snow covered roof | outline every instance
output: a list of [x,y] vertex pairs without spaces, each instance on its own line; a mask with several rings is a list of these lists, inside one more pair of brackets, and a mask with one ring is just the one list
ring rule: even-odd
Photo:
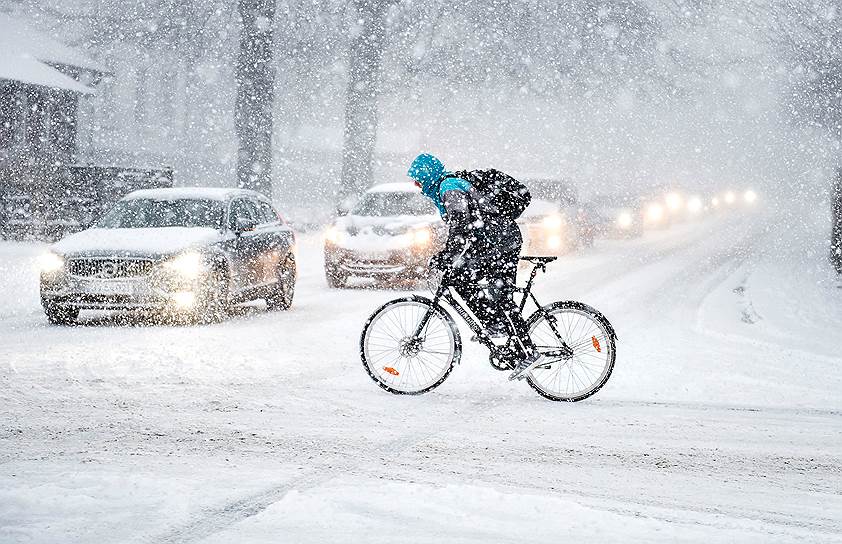
[[368,192],[419,192],[420,190],[411,182],[389,182],[391,183],[386,183],[375,185],[368,189]]
[[9,54],[4,51],[0,51],[0,79],[4,79],[87,94],[96,92],[92,89],[59,71],[25,54]]
[[27,54],[41,61],[68,65],[104,73],[109,71],[107,69],[76,49],[64,44],[45,33],[32,28],[19,19],[0,12],[0,50],[9,53]]
[[134,191],[123,197],[123,200],[140,199],[169,200],[192,199],[219,200],[224,201],[239,195],[263,198],[259,193],[249,190],[234,188],[204,187],[182,187],[180,188],[167,188],[145,189]]
[[7,14],[0,13],[0,78],[87,94],[95,93],[93,89],[52,67],[48,63],[66,65],[98,72],[107,72],[107,70],[82,53],[56,40],[47,34],[36,30],[28,26],[23,22]]

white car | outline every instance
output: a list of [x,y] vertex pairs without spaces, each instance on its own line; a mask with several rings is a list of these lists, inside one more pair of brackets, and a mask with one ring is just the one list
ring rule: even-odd
[[434,205],[412,182],[397,182],[377,185],[369,189],[347,214],[336,218],[326,231],[324,243],[324,259],[327,282],[332,287],[342,287],[350,277],[365,277],[383,281],[390,280],[405,280],[409,281],[426,277],[428,261],[433,254],[440,249],[446,236],[443,223]]

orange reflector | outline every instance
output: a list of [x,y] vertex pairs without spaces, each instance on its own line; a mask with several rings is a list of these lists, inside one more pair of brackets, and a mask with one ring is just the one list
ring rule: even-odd
[[601,352],[601,346],[598,340],[595,336],[592,336],[592,343],[597,352]]
[[394,376],[398,376],[400,374],[399,373],[395,368],[391,367],[384,367],[384,371]]

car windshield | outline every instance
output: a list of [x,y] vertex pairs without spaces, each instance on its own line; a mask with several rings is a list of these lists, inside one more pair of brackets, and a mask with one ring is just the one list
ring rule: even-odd
[[224,214],[224,203],[220,201],[203,199],[179,199],[167,200],[145,199],[131,199],[120,201],[106,214],[97,222],[96,226],[102,228],[149,228],[172,227],[208,227],[218,229],[222,226]]
[[352,210],[353,215],[366,216],[374,216],[427,215],[435,214],[436,211],[431,201],[420,193],[406,192],[367,192]]

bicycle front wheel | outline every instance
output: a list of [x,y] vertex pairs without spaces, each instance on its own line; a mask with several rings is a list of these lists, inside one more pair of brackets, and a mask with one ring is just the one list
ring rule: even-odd
[[[598,311],[582,303],[571,301],[563,301],[544,306],[533,314],[527,322],[531,338],[539,351],[546,354],[546,363],[539,364],[527,376],[527,383],[541,395],[551,400],[573,402],[585,399],[598,391],[609,380],[616,358],[616,347],[614,331],[607,319]],[[573,353],[566,351],[565,346]]]
[[[445,380],[461,356],[461,342],[457,326],[449,314],[426,298],[416,296],[393,300],[385,304],[373,313],[365,325],[360,339],[360,354],[365,369],[378,386],[394,394],[422,394],[435,388]],[[415,336],[418,326],[426,317],[426,323],[419,336]]]

